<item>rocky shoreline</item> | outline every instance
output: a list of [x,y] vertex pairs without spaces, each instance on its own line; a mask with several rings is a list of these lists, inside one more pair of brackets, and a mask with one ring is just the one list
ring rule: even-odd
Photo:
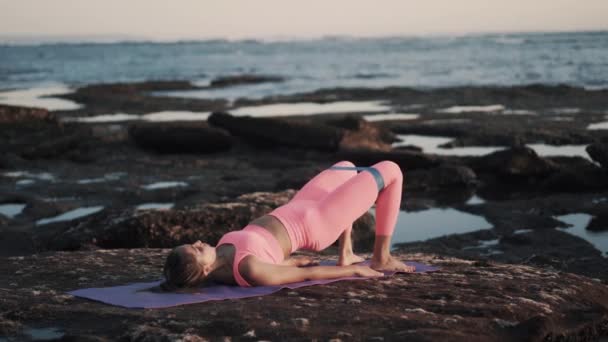
[[[608,229],[608,130],[588,130],[587,125],[607,119],[608,91],[559,86],[465,87],[421,91],[408,88],[360,89],[325,89],[310,93],[271,97],[260,100],[239,99],[231,104],[222,99],[203,100],[151,95],[151,91],[196,89],[187,81],[157,81],[131,84],[89,85],[63,96],[84,106],[74,111],[55,111],[0,105],[0,204],[23,204],[19,214],[0,217],[0,250],[4,277],[1,282],[0,333],[26,339],[29,327],[58,327],[64,340],[149,340],[213,340],[228,336],[240,340],[326,339],[449,340],[593,340],[608,334],[608,259],[590,243],[567,232],[567,225],[556,217],[581,213],[592,218],[586,229],[599,233]],[[401,244],[395,248],[405,258],[442,265],[442,271],[433,275],[401,276],[377,283],[370,281],[335,283],[329,296],[326,289],[313,287],[266,297],[152,311],[128,311],[65,296],[62,292],[81,287],[114,285],[159,278],[164,249],[202,237],[212,243],[225,231],[239,228],[252,218],[284,202],[315,173],[344,158],[365,166],[387,158],[398,163],[406,173],[402,210],[417,212],[432,208],[452,208],[485,218],[493,228]],[[238,106],[306,102],[385,101],[394,112],[417,111],[418,119],[369,122],[359,114],[346,113],[280,118],[253,118],[230,115]],[[391,147],[401,134],[453,137],[448,146],[505,146],[504,150],[481,156],[449,156],[425,153],[419,149]],[[65,119],[116,112],[137,113],[173,110],[214,112],[206,122],[144,122],[80,123]],[[540,156],[528,144],[586,145],[590,158]],[[368,252],[373,238],[373,216],[365,215],[354,228],[357,251]],[[282,80],[271,77],[218,80],[216,87]],[[47,220],[86,207],[94,213],[71,220]],[[343,320],[339,312],[357,310],[358,320]],[[165,210],[144,210],[142,205],[166,205]],[[454,107],[466,105],[478,108],[458,113]],[[479,204],[468,201],[474,193],[484,199]],[[109,330],[94,327],[92,323],[116,327]],[[226,319],[237,312],[242,322]],[[298,318],[289,305],[299,305]],[[212,316],[196,319],[202,310]],[[321,257],[333,258],[332,249]]]

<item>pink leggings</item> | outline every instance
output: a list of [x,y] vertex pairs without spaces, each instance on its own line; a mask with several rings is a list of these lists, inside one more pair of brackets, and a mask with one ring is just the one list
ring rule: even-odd
[[[394,230],[400,208],[403,178],[399,165],[391,161],[383,161],[371,166],[380,172],[384,183],[384,189],[378,193],[378,183],[371,172],[365,171],[358,173],[354,170],[343,170],[327,169],[316,176],[305,185],[294,197],[290,202],[274,210],[270,215],[277,217],[284,225],[290,237],[293,252],[299,249],[305,249],[317,251],[325,249],[338,239],[341,234],[346,231],[350,233],[354,221],[365,213],[376,203],[376,235],[391,236]],[[347,161],[343,161],[333,165],[343,167],[355,167],[352,163]]]

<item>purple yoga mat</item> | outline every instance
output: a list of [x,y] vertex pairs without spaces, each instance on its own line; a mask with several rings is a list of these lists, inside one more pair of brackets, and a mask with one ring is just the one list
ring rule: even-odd
[[[138,283],[120,286],[100,288],[89,288],[72,291],[68,294],[126,308],[163,308],[181,305],[198,303],[215,300],[235,299],[266,295],[271,294],[285,288],[293,289],[308,286],[324,284],[345,280],[354,280],[369,279],[362,277],[344,277],[342,278],[308,281],[272,286],[247,287],[220,285],[201,287],[200,292],[186,293],[165,293],[146,291],[146,289],[159,285],[161,281]],[[404,262],[417,268],[415,273],[436,272],[440,268],[416,262]],[[391,276],[398,272],[385,272],[385,276]],[[321,265],[336,265],[331,262],[321,262]],[[369,263],[367,260],[364,264]]]

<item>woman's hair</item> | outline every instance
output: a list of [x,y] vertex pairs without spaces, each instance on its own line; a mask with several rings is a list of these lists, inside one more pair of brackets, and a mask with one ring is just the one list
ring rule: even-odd
[[169,255],[168,255],[164,266],[163,273],[165,280],[160,286],[164,291],[172,291],[181,288],[195,285],[199,280],[202,271],[196,260],[195,256],[190,253],[181,253],[176,250],[178,249],[173,249]]

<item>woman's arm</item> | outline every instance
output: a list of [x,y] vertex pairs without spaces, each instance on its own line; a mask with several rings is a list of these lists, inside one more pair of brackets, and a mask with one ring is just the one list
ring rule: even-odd
[[353,276],[366,277],[379,277],[385,274],[374,270],[367,266],[356,265],[342,266],[323,266],[301,267],[282,265],[276,265],[262,262],[251,256],[247,256],[243,261],[239,267],[241,274],[250,284],[259,286],[270,285],[277,285],[303,281],[312,280],[331,279],[336,278]]

